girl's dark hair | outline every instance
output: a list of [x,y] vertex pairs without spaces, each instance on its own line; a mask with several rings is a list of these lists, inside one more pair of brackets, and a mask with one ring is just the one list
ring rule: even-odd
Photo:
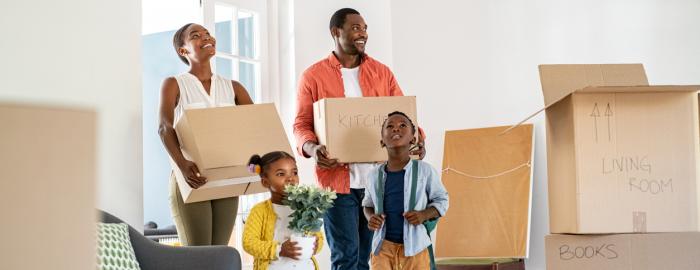
[[283,151],[276,151],[265,154],[262,157],[256,154],[251,157],[247,165],[260,165],[260,175],[262,176],[267,169],[268,169],[269,165],[279,160],[287,158],[295,161],[294,157],[288,153]]
[[409,122],[411,126],[412,131],[413,132],[411,133],[415,135],[416,131],[416,128],[410,117],[409,117],[404,113],[399,111],[396,111],[389,113],[385,119],[382,125],[382,130],[383,130],[389,118],[394,115],[400,115],[408,119]]
[[190,26],[194,24],[195,23],[188,23],[183,26],[176,31],[173,37],[173,45],[176,52],[176,53],[180,59],[182,61],[186,64],[189,65],[189,60],[188,62],[187,58],[179,54],[178,49],[184,46],[184,40],[183,35],[185,34],[185,30]]

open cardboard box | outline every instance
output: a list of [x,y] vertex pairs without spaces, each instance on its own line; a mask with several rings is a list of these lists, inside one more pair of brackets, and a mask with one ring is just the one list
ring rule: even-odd
[[612,233],[697,231],[697,190],[699,147],[698,86],[649,86],[642,64],[608,64],[604,65],[541,65],[539,69],[545,102],[547,132],[548,188],[550,227],[551,233],[593,234]]
[[268,191],[261,184],[258,176],[247,171],[247,163],[253,154],[263,155],[273,151],[285,151],[292,154],[290,145],[274,104],[242,105],[236,106],[186,110],[181,118],[175,126],[184,156],[196,163],[202,176],[206,177],[208,182],[197,189],[193,189],[186,183],[180,170],[173,164],[174,171],[183,200],[187,203],[258,193]]

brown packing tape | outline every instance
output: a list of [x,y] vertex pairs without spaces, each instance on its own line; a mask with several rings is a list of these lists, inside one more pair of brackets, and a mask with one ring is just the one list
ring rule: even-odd
[[647,213],[642,211],[636,211],[634,212],[633,213],[633,232],[638,233],[646,233],[647,231],[647,221],[646,216],[647,218]]

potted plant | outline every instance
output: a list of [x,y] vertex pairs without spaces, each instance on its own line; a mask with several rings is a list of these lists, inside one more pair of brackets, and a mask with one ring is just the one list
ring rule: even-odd
[[326,211],[331,208],[336,197],[336,193],[329,190],[307,185],[289,185],[285,187],[286,198],[282,201],[292,209],[291,220],[288,227],[292,232],[291,241],[297,242],[298,246],[302,248],[300,259],[310,259],[314,252],[315,237],[314,234],[320,231],[322,224],[322,218]]

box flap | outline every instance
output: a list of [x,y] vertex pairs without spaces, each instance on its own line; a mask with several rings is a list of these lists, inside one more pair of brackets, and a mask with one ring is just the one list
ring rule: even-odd
[[539,65],[540,76],[545,106],[527,117],[512,127],[517,126],[527,121],[552,105],[560,101],[573,92],[649,92],[698,91],[700,87],[695,85],[687,86],[649,86],[647,78],[642,64],[558,64],[554,65]]
[[642,64],[572,64],[568,65],[539,65],[540,77],[544,98],[545,108],[557,102],[576,90],[592,86],[644,86],[649,84]]
[[468,257],[475,258],[526,258],[528,249],[532,179],[533,140],[533,124],[526,124],[518,127],[507,133],[501,133],[508,127],[499,127],[451,131],[446,132],[444,152],[442,181],[450,194],[450,209],[446,216],[441,219],[437,227],[436,256],[442,258]]
[[700,85],[656,85],[652,86],[609,86],[587,87],[574,91],[577,93],[649,93],[672,92],[695,92],[700,91]]

